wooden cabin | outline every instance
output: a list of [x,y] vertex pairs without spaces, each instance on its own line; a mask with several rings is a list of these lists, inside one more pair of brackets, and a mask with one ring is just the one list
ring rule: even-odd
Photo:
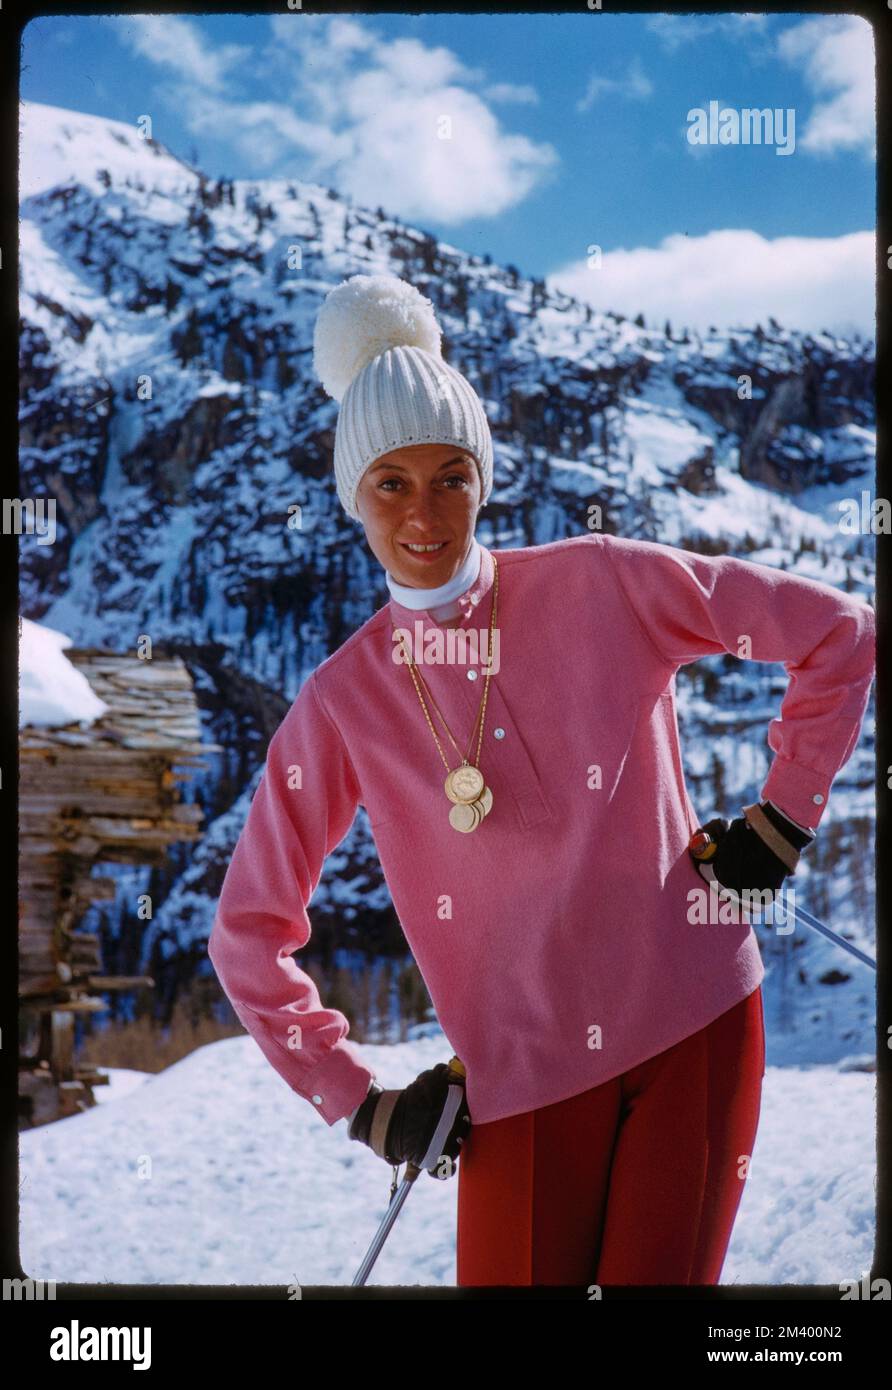
[[19,735],[19,1102],[20,1128],[71,1115],[96,1103],[92,1087],[109,1082],[106,1073],[74,1061],[74,1023],[76,1014],[108,1008],[99,993],[153,983],[146,977],[110,977],[102,974],[98,936],[77,929],[89,904],[115,896],[114,879],[92,876],[96,862],[161,863],[171,842],[198,839],[203,815],[201,808],[181,801],[177,785],[190,776],[189,766],[204,765],[203,753],[219,750],[219,745],[202,743],[198,709],[189,672],[180,658],[144,660],[103,650],[68,646],[64,654],[110,708],[86,728],[76,723],[53,727],[23,726]]

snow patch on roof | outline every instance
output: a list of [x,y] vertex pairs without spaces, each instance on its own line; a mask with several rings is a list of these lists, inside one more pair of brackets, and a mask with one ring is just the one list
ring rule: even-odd
[[110,707],[96,695],[86,678],[64,655],[64,648],[72,645],[72,639],[66,634],[22,617],[19,650],[20,663],[19,682],[19,726],[58,727],[76,722],[85,727],[106,713]]

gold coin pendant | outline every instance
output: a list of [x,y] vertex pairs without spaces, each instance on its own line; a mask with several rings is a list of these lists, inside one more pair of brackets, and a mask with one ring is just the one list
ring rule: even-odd
[[471,803],[479,798],[485,787],[484,779],[478,768],[470,764],[463,764],[449,772],[445,782],[445,791],[450,800],[457,803]]

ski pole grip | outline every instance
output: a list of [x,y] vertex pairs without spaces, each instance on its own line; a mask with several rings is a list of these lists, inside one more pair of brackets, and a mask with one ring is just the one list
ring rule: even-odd
[[454,1055],[447,1064],[448,1070],[455,1075],[456,1079],[460,1079],[464,1080],[466,1076],[466,1071],[464,1066],[458,1056]]
[[707,832],[699,831],[692,836],[689,842],[689,850],[698,861],[708,861],[713,857],[718,847]]

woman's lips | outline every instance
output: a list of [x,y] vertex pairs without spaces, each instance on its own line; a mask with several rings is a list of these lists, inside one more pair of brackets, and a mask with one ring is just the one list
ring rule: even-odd
[[440,558],[449,544],[449,541],[442,541],[435,550],[431,550],[419,551],[411,549],[408,543],[400,543],[405,552],[415,559],[422,561],[432,561]]

